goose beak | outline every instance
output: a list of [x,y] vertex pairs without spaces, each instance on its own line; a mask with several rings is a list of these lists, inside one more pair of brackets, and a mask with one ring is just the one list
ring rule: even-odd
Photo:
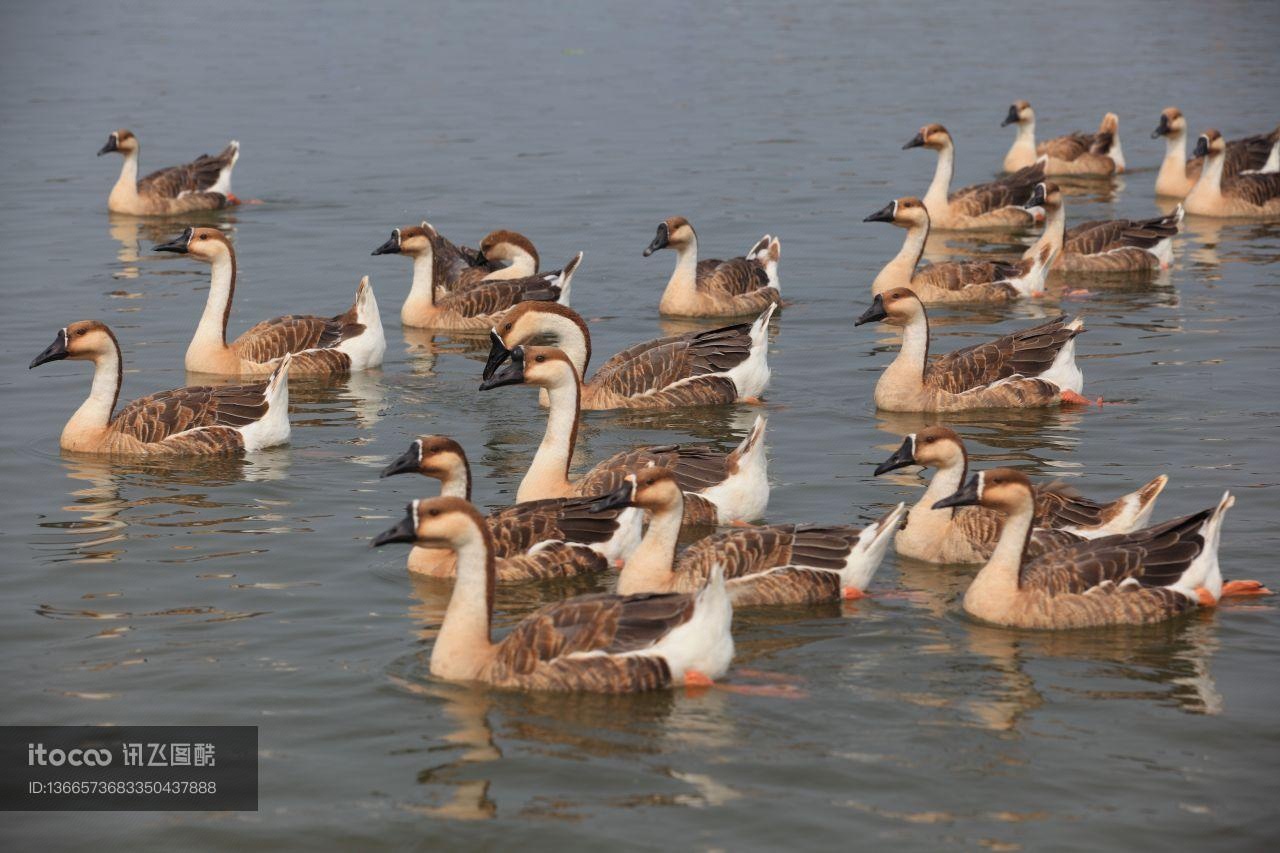
[[917,464],[914,455],[914,440],[910,436],[905,438],[901,446],[887,459],[875,468],[874,475],[878,476],[891,471]]
[[499,366],[511,356],[511,350],[507,348],[502,338],[493,328],[490,332],[491,348],[482,375],[482,379],[486,380],[490,379]]
[[391,543],[414,543],[417,538],[412,512],[406,512],[405,516],[393,527],[377,535],[372,542],[372,547],[378,547]]
[[666,223],[663,223],[658,226],[655,237],[643,252],[643,256],[647,257],[655,252],[667,247],[669,244],[669,232]]
[[887,318],[882,295],[877,294],[870,307],[859,316],[853,325],[857,326],[871,322],[881,321]]
[[925,143],[923,133],[917,133],[912,139],[902,146],[902,149],[905,150],[917,147],[923,147]]
[[896,201],[890,203],[878,211],[864,218],[863,222],[886,222],[891,223],[894,221],[894,217],[896,210]]
[[372,251],[371,255],[396,254],[400,253],[400,241],[398,232],[394,232],[388,240]]
[[1193,157],[1205,157],[1208,153],[1208,139],[1205,135],[1198,138],[1193,154]]
[[489,264],[489,261],[485,255],[484,251],[477,249],[475,255],[475,259],[474,266],[485,266]]
[[1151,138],[1154,139],[1168,134],[1170,130],[1167,117],[1162,114],[1158,125],[1151,135]]
[[1043,183],[1035,185],[1031,196],[1023,206],[1026,210],[1044,206],[1045,202],[1045,188]]
[[180,236],[169,242],[156,245],[153,251],[162,252],[170,252],[180,254],[187,254],[189,243],[193,233],[193,229],[188,226]]
[[107,141],[97,152],[97,156],[101,156],[108,153],[117,151],[118,149],[116,136],[113,132],[109,137]]
[[510,360],[501,366],[480,384],[479,390],[484,391],[504,386],[524,383],[524,363],[523,348],[518,346],[509,352]]
[[978,504],[980,499],[979,474],[974,475],[955,493],[934,503],[931,508],[939,509],[972,505]]
[[1002,122],[1001,127],[1007,126],[1011,124],[1015,124],[1019,122],[1019,112],[1016,106],[1011,105],[1006,117]]
[[40,353],[29,365],[30,369],[48,362],[66,359],[69,355],[67,348],[67,338],[65,329],[59,331],[53,342]]
[[603,496],[591,505],[590,510],[593,514],[615,509],[620,509],[631,506],[634,497],[635,485],[635,478],[631,475],[623,485],[608,494]]
[[382,470],[380,477],[384,478],[400,474],[415,473],[419,471],[420,459],[420,450],[419,443],[415,442],[409,449],[394,460]]

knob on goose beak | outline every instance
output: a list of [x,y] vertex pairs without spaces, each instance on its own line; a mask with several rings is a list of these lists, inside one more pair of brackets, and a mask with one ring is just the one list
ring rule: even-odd
[[181,254],[187,253],[190,240],[193,234],[193,229],[188,226],[180,236],[169,242],[156,245],[153,251],[162,252],[169,252]]
[[491,347],[481,379],[488,380],[498,368],[502,364],[511,356],[511,350],[507,348],[503,339],[494,328],[490,332]]
[[382,471],[379,477],[384,478],[396,475],[410,473],[418,473],[421,460],[421,444],[416,440],[410,448],[390,463]]
[[887,318],[887,313],[885,309],[882,295],[878,294],[874,298],[871,306],[858,317],[854,324],[856,326],[871,322],[881,321]]
[[924,137],[922,133],[917,133],[912,139],[902,146],[902,149],[905,150],[917,147],[923,147],[925,143]]
[[628,475],[623,484],[613,491],[603,496],[591,505],[590,510],[594,513],[599,513],[614,509],[620,509],[632,506],[636,487],[636,479],[634,474]]
[[1019,111],[1016,105],[1011,105],[1005,118],[1001,124],[1001,128],[1010,124],[1015,124],[1019,122]]
[[974,505],[979,504],[981,492],[981,473],[974,475],[955,493],[934,503],[931,508],[936,509]]
[[895,470],[917,464],[914,455],[914,436],[907,436],[901,446],[887,459],[875,468],[873,475],[877,476]]
[[1045,186],[1042,182],[1034,187],[1031,195],[1027,202],[1022,206],[1026,209],[1029,209],[1044,206],[1046,200],[1045,193]]
[[101,156],[107,153],[118,151],[117,137],[115,133],[112,133],[105,144],[101,147],[97,153],[97,156]]
[[522,384],[524,380],[524,347],[518,346],[509,352],[510,360],[503,364],[480,384],[479,390],[484,391],[508,385]]
[[1170,132],[1168,117],[1162,114],[1160,120],[1156,129],[1152,132],[1151,137],[1153,139],[1166,135]]
[[1206,157],[1209,152],[1209,144],[1208,137],[1203,135],[1198,138],[1193,154],[1193,157]]
[[58,333],[53,342],[40,353],[29,365],[29,369],[53,361],[61,360],[67,358],[69,354],[67,348],[67,335],[66,330],[62,329]]
[[371,255],[396,254],[400,252],[400,236],[399,229],[396,229],[388,240],[372,251]]
[[876,212],[864,218],[863,222],[886,222],[893,223],[896,212],[897,201],[895,200]]
[[665,221],[658,226],[655,237],[643,252],[643,256],[647,257],[657,251],[667,247],[669,243],[669,230]]
[[406,508],[406,515],[393,527],[377,535],[372,542],[372,547],[378,547],[391,543],[412,543],[416,541],[417,537],[414,506],[411,502]]

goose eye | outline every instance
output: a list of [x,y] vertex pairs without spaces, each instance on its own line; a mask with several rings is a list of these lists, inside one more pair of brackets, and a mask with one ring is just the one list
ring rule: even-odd
[[81,329],[76,332],[77,337],[78,336],[83,336],[87,333],[87,329]]
[[200,237],[201,240],[206,240],[208,239],[208,235],[203,233]]
[[542,355],[538,355],[535,359],[536,362],[540,363],[545,362],[546,358],[546,357]]
[[437,517],[440,513],[438,509],[431,509],[427,514],[432,517]]

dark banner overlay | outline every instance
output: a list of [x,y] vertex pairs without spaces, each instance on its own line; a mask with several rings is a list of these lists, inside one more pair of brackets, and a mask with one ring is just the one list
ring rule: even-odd
[[0,726],[0,811],[256,811],[258,807],[258,730],[256,726]]

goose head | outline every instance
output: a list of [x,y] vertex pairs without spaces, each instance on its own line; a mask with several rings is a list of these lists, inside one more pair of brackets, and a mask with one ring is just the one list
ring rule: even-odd
[[229,240],[223,232],[215,228],[207,227],[187,227],[181,235],[173,240],[153,247],[155,251],[185,254],[209,264],[234,253]]
[[1034,501],[1031,482],[1024,473],[1007,468],[999,468],[976,473],[955,493],[934,503],[932,509],[977,505],[1001,511],[1008,514],[1024,509]]
[[919,147],[923,147],[938,151],[943,150],[952,146],[952,138],[944,126],[934,123],[922,127],[918,133],[903,146],[903,150]]
[[1007,115],[1000,125],[1003,127],[1011,124],[1024,125],[1033,123],[1035,119],[1034,111],[1028,101],[1024,100],[1017,100],[1010,105]]
[[464,450],[456,441],[446,436],[424,435],[414,441],[407,450],[384,468],[380,476],[384,478],[400,474],[415,473],[443,481],[468,475],[468,464]]
[[915,197],[903,197],[893,201],[880,210],[866,217],[863,222],[887,222],[905,228],[929,226],[929,215],[922,201]]
[[592,511],[597,512],[628,507],[636,507],[652,512],[661,512],[672,508],[683,502],[683,495],[672,470],[651,465],[627,475],[623,483],[619,488],[597,500],[592,506]]
[[435,229],[427,222],[423,221],[420,225],[410,226],[395,229],[388,240],[372,251],[371,255],[394,254],[402,254],[412,257],[416,257],[432,250],[432,240],[436,235]]
[[107,141],[97,153],[98,157],[111,152],[118,152],[124,155],[136,152],[138,148],[138,141],[132,132],[126,129],[119,129],[110,133]]
[[1109,133],[1113,135],[1118,134],[1118,126],[1119,122],[1118,115],[1113,112],[1107,112],[1104,116],[1099,125],[1099,133]]
[[855,326],[871,322],[881,321],[894,325],[906,325],[916,318],[924,314],[924,307],[914,292],[908,288],[896,288],[875,296],[870,307],[855,321]]
[[1219,156],[1225,153],[1226,146],[1225,141],[1217,129],[1208,129],[1198,139],[1193,153],[1194,157],[1208,157]]
[[582,370],[589,363],[591,352],[590,334],[585,321],[573,310],[554,302],[524,301],[507,310],[490,331],[491,348],[482,376],[487,381],[508,357],[512,349],[540,337],[552,339],[556,344],[570,348],[581,348],[583,357]]
[[918,432],[906,436],[901,446],[873,471],[876,476],[898,469],[915,465],[943,469],[966,464],[967,458],[962,439],[954,430],[944,426],[931,426]]
[[506,230],[496,230],[484,236],[479,245],[481,260],[503,262],[513,265],[523,263],[535,272],[540,262],[538,252],[530,240],[517,232]]
[[118,343],[113,333],[106,324],[96,320],[84,320],[73,323],[58,331],[52,343],[41,352],[29,365],[29,369],[49,362],[67,359],[76,360],[95,360],[101,356],[119,351]]
[[479,390],[483,391],[509,385],[525,384],[541,388],[554,389],[579,382],[576,370],[563,351],[550,347],[520,345],[509,351],[507,359],[482,382]]
[[483,538],[487,535],[486,526],[479,512],[467,501],[454,497],[439,497],[412,501],[406,507],[406,514],[396,525],[377,535],[371,544],[376,547],[392,543],[411,543],[432,547],[456,550]]
[[1035,185],[1030,196],[1023,206],[1028,209],[1042,208],[1047,211],[1059,209],[1062,205],[1063,201],[1061,190],[1057,184],[1051,181],[1044,181]]
[[1168,107],[1162,111],[1158,124],[1151,135],[1153,139],[1161,136],[1180,137],[1186,133],[1187,127],[1185,118],[1177,107]]
[[671,248],[678,252],[696,241],[696,235],[688,220],[680,216],[675,216],[667,219],[658,225],[655,236],[643,252],[643,256],[647,257],[655,252],[665,248]]

